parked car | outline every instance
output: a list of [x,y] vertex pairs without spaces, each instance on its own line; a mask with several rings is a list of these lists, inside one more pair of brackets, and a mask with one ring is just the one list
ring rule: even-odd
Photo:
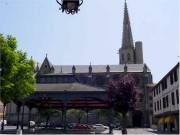
[[66,126],[70,129],[73,129],[74,127],[75,125],[76,127],[77,123],[70,123]]
[[[7,125],[7,120],[4,120],[4,125]],[[0,120],[0,126],[2,124],[3,120]]]
[[114,126],[115,129],[121,130],[122,128],[122,127],[120,123],[116,123]]
[[[42,122],[38,125],[41,127],[45,127],[46,126],[46,122]],[[50,123],[48,123],[47,125],[49,128],[50,124]]]
[[73,129],[91,129],[91,127],[85,124],[79,124],[75,125]]
[[93,129],[101,130],[108,129],[110,128],[107,126],[102,125],[104,124],[95,124],[94,126],[93,124]]

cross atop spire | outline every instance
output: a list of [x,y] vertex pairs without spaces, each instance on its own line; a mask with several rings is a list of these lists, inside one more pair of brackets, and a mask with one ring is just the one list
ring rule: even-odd
[[122,43],[122,47],[126,48],[133,47],[134,47],[133,43],[133,39],[131,30],[130,19],[129,18],[127,5],[126,0],[125,0],[124,11],[124,15],[123,28],[123,32]]

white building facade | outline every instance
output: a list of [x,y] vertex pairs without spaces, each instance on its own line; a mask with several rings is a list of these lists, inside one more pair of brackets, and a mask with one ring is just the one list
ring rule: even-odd
[[179,61],[178,64],[164,76],[154,88],[153,91],[153,113],[156,118],[157,118],[158,122],[158,130],[170,132],[178,132],[179,134]]

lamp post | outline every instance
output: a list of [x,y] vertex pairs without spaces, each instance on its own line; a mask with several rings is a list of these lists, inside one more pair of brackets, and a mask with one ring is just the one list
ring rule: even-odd
[[56,1],[60,6],[59,10],[62,10],[63,13],[64,11],[68,14],[72,14],[72,15],[76,13],[79,13],[77,12],[81,10],[78,8],[82,5],[83,1],[84,0],[61,0],[61,2],[60,2],[57,0]]

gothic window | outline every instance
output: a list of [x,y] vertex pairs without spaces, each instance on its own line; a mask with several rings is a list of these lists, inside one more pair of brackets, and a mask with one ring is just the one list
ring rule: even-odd
[[136,83],[136,86],[140,85],[140,80],[141,82],[140,76],[136,75],[132,75]]
[[112,77],[113,80],[118,80],[120,76],[119,74],[114,74]]
[[83,75],[78,75],[78,79],[80,82],[81,83],[86,84],[88,80],[87,76]]
[[122,54],[121,57],[122,57],[122,61],[124,61],[124,54]]
[[97,75],[99,76],[96,76],[95,81],[96,85],[99,86],[103,86],[105,82],[105,77],[101,75]]
[[131,60],[131,56],[129,52],[127,55],[127,59],[130,60]]
[[57,83],[62,83],[62,77],[59,76],[55,79],[57,79]]

